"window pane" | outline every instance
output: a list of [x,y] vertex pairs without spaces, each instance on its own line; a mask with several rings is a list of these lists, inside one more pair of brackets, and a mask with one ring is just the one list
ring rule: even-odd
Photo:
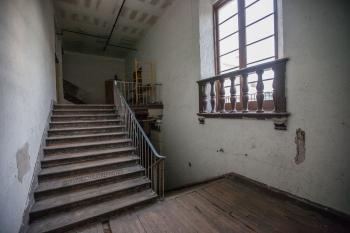
[[275,59],[274,55],[273,57],[268,57],[270,58],[265,59],[255,62],[248,64],[247,63],[247,67],[255,66],[261,64],[271,61],[275,60]]
[[235,34],[219,42],[219,47],[220,55],[224,54],[233,50],[238,49],[239,45],[238,38],[238,33]]
[[222,22],[233,15],[237,13],[238,9],[237,8],[237,2],[236,0],[232,0],[225,4],[223,7],[219,8],[218,13],[218,22],[220,23]]
[[264,85],[264,92],[271,92],[272,94],[273,88],[272,86],[273,80],[269,80],[267,81],[263,81]]
[[[225,91],[225,103],[230,103],[230,99],[231,93],[230,94],[231,84],[231,80],[229,79],[225,79],[224,83]],[[236,95],[236,102],[240,102],[240,98],[239,100],[240,94],[240,77],[236,77],[235,79]]]
[[274,73],[272,69],[268,70],[265,70],[263,74],[263,80],[269,79],[273,79],[274,77]]
[[[257,81],[257,75],[256,73],[252,73],[248,75],[248,82],[249,92],[248,90],[249,100],[252,101],[256,101],[256,97],[257,89],[256,91]],[[273,80],[266,80],[268,81],[263,81],[264,85],[264,92],[265,96],[264,100],[272,100],[272,90],[273,90],[272,86]],[[273,78],[273,71],[271,70],[266,70],[263,75],[263,80]]]
[[238,31],[238,17],[236,16],[232,18],[225,22],[219,26],[219,39],[221,39],[237,31]]
[[224,56],[220,57],[220,72],[223,71],[230,69],[232,69],[238,66],[239,66],[239,55],[238,51],[236,51],[234,52]]
[[274,8],[273,4],[273,0],[260,0],[260,1],[254,4],[246,9],[246,25],[248,25],[253,22],[271,13],[273,13]]
[[256,2],[256,0],[245,0],[245,7],[246,7],[250,5],[254,2]]
[[274,15],[271,15],[263,20],[256,23],[246,28],[246,34],[247,44],[251,43],[258,40],[271,35],[274,34]]
[[257,76],[256,72],[249,74],[248,77],[248,83],[252,82],[256,82],[257,80]]
[[275,52],[274,37],[272,37],[267,39],[251,45],[247,46],[247,63],[249,63],[260,60],[265,58],[272,57],[274,56]]

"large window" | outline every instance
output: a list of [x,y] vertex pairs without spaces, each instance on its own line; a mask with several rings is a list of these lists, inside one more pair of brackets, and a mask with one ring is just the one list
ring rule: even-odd
[[276,11],[275,0],[222,0],[215,4],[214,9],[215,37],[216,59],[216,66],[217,74],[220,74],[232,71],[236,69],[242,68],[273,60],[277,58],[277,49],[276,42],[277,38],[276,27]]
[[[239,69],[259,64],[277,59],[277,27],[276,23],[277,15],[277,8],[275,0],[220,0],[214,6],[215,52],[216,68],[216,74],[223,74]],[[264,93],[266,101],[272,100],[272,86],[273,72],[272,70],[263,74],[263,80],[265,87]],[[249,94],[249,101],[256,101],[256,93],[257,75],[253,74],[248,76]],[[235,84],[237,88],[237,102],[240,102],[241,96],[241,80],[236,79]],[[231,85],[230,80],[225,80],[225,86],[227,98],[227,103],[229,100],[229,89]]]

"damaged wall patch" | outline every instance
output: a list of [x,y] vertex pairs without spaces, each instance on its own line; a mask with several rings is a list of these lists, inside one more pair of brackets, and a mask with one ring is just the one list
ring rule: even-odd
[[17,179],[22,183],[23,178],[30,169],[30,161],[29,148],[29,144],[27,143],[25,143],[23,147],[17,151],[16,157],[17,167],[18,172]]
[[302,163],[305,159],[305,150],[306,152],[305,143],[305,131],[304,131],[300,128],[296,130],[296,134],[295,138],[296,148],[297,151],[295,159],[295,163],[298,164]]

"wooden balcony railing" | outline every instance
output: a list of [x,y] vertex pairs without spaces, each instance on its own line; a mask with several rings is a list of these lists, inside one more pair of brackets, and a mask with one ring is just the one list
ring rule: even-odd
[[162,104],[161,97],[161,91],[162,85],[157,83],[142,84],[134,82],[121,81],[117,81],[116,85],[130,106],[143,106],[156,105],[160,105]]
[[[278,118],[286,118],[289,114],[287,111],[285,89],[285,78],[287,58],[283,58],[262,64],[257,65],[208,78],[197,81],[199,89],[199,110],[198,115],[202,117],[211,118],[255,118],[259,119]],[[271,101],[272,108],[268,111],[264,111],[264,105],[269,105],[265,99],[263,73],[268,70],[273,70],[272,97],[273,101]],[[256,101],[250,101],[251,97],[248,84],[248,76],[252,74],[257,74],[256,93],[255,95]],[[240,79],[240,102],[238,106],[237,102],[237,92],[235,82],[236,79]],[[225,88],[224,82],[229,79],[231,82],[229,97],[229,102]],[[275,125],[275,129],[285,129],[285,123],[278,121]],[[249,106],[254,106],[254,109],[249,108]]]

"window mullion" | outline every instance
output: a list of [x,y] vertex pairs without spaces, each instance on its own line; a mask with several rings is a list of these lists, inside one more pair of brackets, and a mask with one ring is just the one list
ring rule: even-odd
[[[245,27],[246,22],[245,9],[245,0],[238,0],[238,17],[239,37],[239,62],[240,68],[245,68],[247,64],[246,36]],[[243,92],[242,87],[243,79],[244,78],[240,77],[240,101],[242,105],[243,96]]]
[[246,42],[246,37],[245,26],[246,22],[245,11],[245,0],[238,0],[238,17],[239,37],[239,56],[240,68],[245,68],[246,66],[247,61]]

